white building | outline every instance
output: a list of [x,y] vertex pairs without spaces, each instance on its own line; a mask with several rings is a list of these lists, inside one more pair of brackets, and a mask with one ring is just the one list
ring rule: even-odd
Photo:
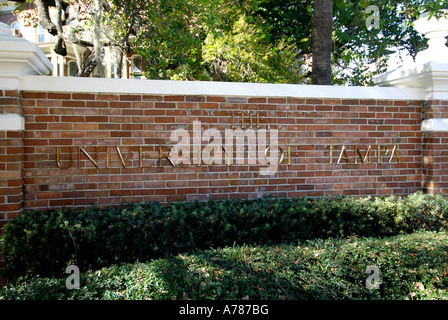
[[[82,66],[86,67],[87,61],[92,49],[71,43],[66,41],[67,56],[61,56],[55,53],[53,49],[55,42],[55,37],[50,34],[40,25],[35,26],[27,22],[18,15],[14,13],[15,2],[8,2],[0,7],[0,21],[10,26],[15,36],[22,37],[29,41],[37,44],[51,62],[54,67],[50,75],[57,76],[81,76],[81,72]],[[142,69],[142,59],[139,55],[131,53],[123,58],[123,65],[122,78],[128,79],[131,78],[141,78],[140,74]],[[105,47],[105,62],[106,78],[114,78],[114,61],[110,49]],[[84,76],[95,77],[100,77],[96,67],[90,73],[84,74]],[[34,9],[30,5],[29,12]]]

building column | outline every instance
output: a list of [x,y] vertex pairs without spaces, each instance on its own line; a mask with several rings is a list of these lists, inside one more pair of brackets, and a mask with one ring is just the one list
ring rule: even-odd
[[442,18],[437,20],[434,16],[429,20],[428,14],[423,14],[415,23],[416,31],[423,33],[428,40],[429,48],[417,55],[415,63],[385,74],[376,79],[376,83],[380,86],[389,86],[415,88],[424,92],[426,101],[422,101],[422,123],[421,127],[422,159],[422,190],[430,194],[448,194],[448,49],[445,38],[448,34],[448,19]]
[[52,66],[52,75],[56,77],[59,73],[58,62],[58,55],[52,50],[51,62]]
[[104,64],[105,70],[105,77],[107,78],[111,78],[111,61],[112,57],[111,52],[109,48],[104,48],[105,52],[105,66]]
[[[45,75],[50,73],[52,65],[37,45],[19,37],[13,37],[8,25],[0,22],[0,233],[7,222],[13,219],[22,212],[24,199],[23,192],[24,187],[23,176],[23,137],[25,125],[21,104],[20,80],[23,75]],[[0,251],[0,268],[4,267],[3,255]],[[0,285],[4,284],[5,280],[0,278]]]
[[59,71],[58,73],[60,77],[65,76],[64,71],[65,62],[65,58],[59,55],[57,55],[58,59],[58,64]]
[[129,62],[127,57],[125,53],[123,56],[123,77],[124,79],[128,79],[130,78],[129,75]]

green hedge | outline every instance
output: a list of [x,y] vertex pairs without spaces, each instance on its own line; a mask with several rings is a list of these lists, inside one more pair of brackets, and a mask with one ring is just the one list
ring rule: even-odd
[[[425,300],[448,300],[448,231],[437,232],[420,232],[383,238],[315,239],[292,245],[251,246],[245,245],[197,251],[170,256],[144,263],[118,264],[96,270],[80,270],[80,289],[67,291],[65,274],[50,278],[37,277],[19,285],[0,288],[0,300],[183,300],[187,299],[196,300],[311,300],[406,300],[410,299]],[[365,269],[371,265],[378,266],[380,289],[369,289],[365,286],[368,275]]]
[[365,237],[381,237],[413,232],[417,230],[432,231],[447,230],[448,197],[434,196],[417,193],[404,198],[394,197],[363,198],[359,199],[343,196],[314,199],[302,198],[284,199],[268,198],[256,200],[234,200],[199,202],[195,201],[173,203],[167,206],[156,203],[144,203],[128,205],[118,208],[74,210],[67,209],[46,211],[34,211],[24,213],[6,225],[1,240],[8,267],[4,271],[4,275],[13,282],[33,275],[48,276],[61,273],[68,264],[75,264],[84,270],[125,262],[143,261],[191,250],[223,247],[238,244],[259,245],[277,243],[290,243],[317,238],[337,238],[355,235]]

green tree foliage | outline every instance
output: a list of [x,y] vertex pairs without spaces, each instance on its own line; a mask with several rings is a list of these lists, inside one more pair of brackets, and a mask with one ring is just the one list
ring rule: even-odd
[[[314,0],[138,0],[98,0],[101,5],[102,31],[102,45],[117,48],[123,53],[132,49],[137,52],[148,62],[144,75],[149,79],[200,80],[293,83],[309,83],[311,77],[312,45],[312,27]],[[332,76],[334,84],[371,85],[373,77],[387,69],[389,55],[398,52],[415,57],[418,52],[426,48],[426,41],[414,29],[412,24],[425,10],[439,16],[441,9],[448,9],[448,1],[428,0],[333,0],[334,16],[332,42]],[[92,0],[67,0],[70,5],[80,8],[79,21],[80,28],[88,28],[96,11],[92,9]],[[372,5],[379,7],[379,28],[368,27],[366,23],[372,13],[365,10]],[[82,38],[73,39],[69,37],[68,41],[82,45],[87,42]],[[83,33],[76,29],[78,35]]]
[[213,28],[215,23],[214,1],[166,0],[148,1],[148,7],[141,16],[136,31],[135,50],[149,63],[145,71],[145,76],[151,79],[194,80],[204,80],[204,71],[202,65],[202,46],[209,28]]
[[[388,57],[392,54],[398,52],[405,54],[409,53],[414,59],[418,52],[426,48],[426,41],[413,29],[412,22],[416,20],[421,13],[428,11],[440,16],[440,10],[448,7],[448,1],[423,0],[411,1],[403,0],[399,1],[385,0],[334,0],[333,61],[333,84],[372,85],[372,80],[375,75],[382,73],[387,69]],[[312,44],[312,32],[313,0],[285,0],[281,1],[261,0],[258,7],[252,14],[263,18],[269,28],[266,29],[274,41],[279,38],[286,38],[294,41],[304,61],[311,60]],[[376,5],[379,9],[379,29],[369,28],[365,25],[372,13],[366,12],[369,5]]]
[[232,30],[220,35],[209,34],[204,43],[203,52],[204,63],[207,67],[207,72],[213,80],[225,81],[242,82],[300,83],[304,78],[301,73],[301,64],[297,56],[295,46],[284,41],[275,44],[269,43],[269,39],[260,26],[248,23],[246,16],[240,16],[238,20],[234,23]]
[[245,12],[251,12],[257,1],[247,1],[243,3],[234,3],[224,0],[201,1],[173,0],[151,2],[152,10],[146,10],[136,34],[135,50],[149,62],[145,72],[146,77],[153,79],[258,82],[299,83],[303,78],[300,72],[300,63],[294,43],[281,39],[271,42],[270,36],[262,26],[263,20],[253,16],[247,16]]

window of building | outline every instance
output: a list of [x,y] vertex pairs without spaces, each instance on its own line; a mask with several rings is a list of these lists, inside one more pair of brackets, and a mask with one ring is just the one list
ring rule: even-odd
[[38,42],[45,42],[45,30],[40,24],[38,27]]
[[12,22],[10,27],[13,29],[20,30],[20,23],[19,21],[15,21],[13,22]]
[[22,35],[20,33],[20,22],[18,21],[13,21],[15,22],[11,23],[10,27],[12,30],[14,36],[18,36]]
[[132,72],[135,80],[136,79],[141,79],[142,67],[142,59],[140,56],[136,55],[132,57]]
[[68,63],[69,75],[70,76],[75,76],[78,70],[78,67],[76,62],[75,61],[71,61]]

